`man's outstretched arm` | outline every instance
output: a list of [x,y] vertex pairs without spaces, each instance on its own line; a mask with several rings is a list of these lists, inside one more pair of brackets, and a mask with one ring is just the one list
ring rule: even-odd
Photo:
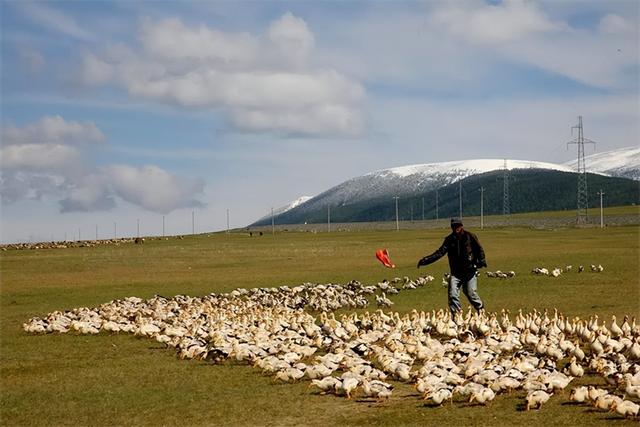
[[445,255],[447,252],[446,239],[441,246],[441,247],[431,254],[422,258],[418,261],[417,268],[428,265],[436,261]]

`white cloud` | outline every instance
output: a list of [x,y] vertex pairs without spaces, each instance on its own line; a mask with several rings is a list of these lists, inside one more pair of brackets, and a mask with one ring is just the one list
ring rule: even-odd
[[[334,70],[308,69],[307,64],[314,46],[314,37],[304,20],[287,13],[270,25],[266,37],[256,37],[246,33],[228,33],[202,26],[191,28],[174,18],[159,21],[143,20],[139,34],[143,51],[136,53],[124,46],[108,46],[104,54],[85,53],[82,70],[83,82],[97,85],[111,83],[125,87],[131,96],[180,106],[211,109],[220,108],[232,117],[231,123],[243,131],[268,131],[320,135],[339,133],[349,135],[359,134],[362,129],[361,103],[365,92],[361,85]],[[248,117],[268,117],[272,122],[271,126],[256,125],[257,120]],[[300,116],[309,113],[298,127],[293,115]],[[344,112],[346,116],[340,116],[335,112]]]
[[524,64],[567,77],[582,84],[602,88],[618,88],[629,84],[629,68],[638,67],[638,42],[637,31],[622,18],[614,14],[605,15],[597,28],[590,30],[573,28],[566,22],[550,18],[536,3],[519,0],[510,0],[496,6],[481,2],[457,3],[438,8],[431,14],[430,21],[436,29],[442,29],[442,36],[458,43],[461,54],[484,52],[490,62],[499,59],[513,63]]
[[29,144],[11,145],[7,145],[0,149],[0,160],[3,170],[22,170],[37,171],[41,172],[62,171],[79,163],[81,157],[79,151],[74,147],[66,145],[56,144]]
[[170,18],[154,22],[149,19],[143,20],[139,33],[140,40],[146,54],[159,59],[170,60],[202,60],[235,66],[253,64],[259,51],[259,43],[257,39],[246,33],[227,33],[206,27],[202,25],[194,29],[187,27],[178,18]]
[[233,112],[232,119],[238,128],[246,129],[257,132],[282,131],[293,134],[300,133],[310,135],[325,135],[330,134],[350,136],[356,136],[362,132],[364,127],[360,115],[339,104],[322,104],[322,105],[299,109],[257,110],[240,109]]
[[496,5],[474,2],[452,3],[436,11],[431,17],[432,23],[446,29],[449,33],[462,38],[471,43],[500,43],[516,41],[532,34],[546,32],[561,29],[563,25],[551,21],[538,7],[535,3],[522,0],[506,0],[501,4]]
[[57,198],[62,212],[108,210],[116,206],[116,197],[151,211],[166,213],[176,209],[203,205],[195,197],[203,192],[204,184],[202,180],[177,176],[156,166],[147,166],[140,168],[124,165],[113,165],[99,168],[87,161],[85,153],[96,145],[87,143],[103,143],[107,139],[93,122],[80,123],[66,120],[59,116],[45,117],[38,121],[21,127],[10,126],[2,130],[3,146],[0,150],[0,194],[5,204],[30,199],[38,200],[44,197]]
[[10,125],[2,129],[2,136],[3,144],[7,145],[18,144],[76,144],[103,143],[106,139],[104,135],[93,122],[84,122],[66,121],[60,116],[46,116],[36,122],[21,128]]
[[90,53],[86,53],[83,57],[82,71],[82,79],[86,84],[93,85],[101,85],[110,82],[114,77],[113,73],[114,71],[114,67]]
[[204,182],[199,179],[190,179],[173,175],[156,166],[145,166],[140,168],[124,165],[112,165],[105,168],[105,173],[114,192],[124,200],[155,212],[166,213],[179,208],[188,207],[202,206],[201,202],[197,201],[194,197],[202,192],[204,188]]
[[78,183],[69,189],[66,197],[59,202],[61,213],[74,212],[78,211],[83,212],[109,210],[115,207],[116,204],[109,188],[108,177],[98,174],[92,174],[86,176]]
[[40,4],[29,2],[20,3],[20,7],[25,14],[35,22],[54,31],[85,41],[90,41],[95,38],[92,34],[84,29],[71,17],[59,11]]
[[599,24],[599,32],[607,34],[615,34],[631,32],[633,28],[624,18],[618,15],[614,14],[606,14],[601,20]]
[[306,64],[314,46],[315,40],[305,21],[288,12],[278,20],[272,23],[269,28],[267,33],[270,41],[276,46],[282,56],[288,60],[292,66],[301,68]]

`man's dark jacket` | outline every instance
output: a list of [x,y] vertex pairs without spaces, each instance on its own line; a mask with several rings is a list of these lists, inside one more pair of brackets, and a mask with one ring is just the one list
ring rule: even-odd
[[470,280],[480,267],[486,267],[485,255],[476,235],[463,229],[460,237],[454,232],[445,237],[444,241],[440,248],[430,255],[426,256],[419,261],[419,266],[424,266],[435,262],[446,254],[448,255],[450,270],[452,275],[462,280]]

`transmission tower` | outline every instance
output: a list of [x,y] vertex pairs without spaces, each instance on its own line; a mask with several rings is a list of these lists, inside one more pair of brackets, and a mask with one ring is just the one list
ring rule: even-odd
[[509,170],[507,166],[507,159],[504,160],[503,175],[503,215],[510,215],[510,209],[509,188],[509,178],[510,180]]
[[578,116],[578,125],[571,127],[572,135],[574,129],[578,129],[578,137],[571,141],[567,142],[567,150],[570,143],[571,144],[576,144],[578,148],[578,155],[577,170],[578,176],[577,199],[577,223],[581,224],[586,223],[587,219],[588,196],[587,185],[587,178],[585,161],[584,146],[585,143],[590,143],[594,144],[594,150],[596,142],[588,139],[584,137],[582,120],[582,116]]

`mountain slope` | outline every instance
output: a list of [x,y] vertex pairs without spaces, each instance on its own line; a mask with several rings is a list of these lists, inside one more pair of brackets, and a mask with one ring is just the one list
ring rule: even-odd
[[[320,210],[326,211],[327,206],[335,207],[351,205],[372,200],[383,197],[402,197],[422,192],[427,192],[447,185],[469,176],[503,168],[505,163],[505,159],[478,159],[414,165],[387,169],[372,172],[362,176],[350,179],[314,197],[292,210],[297,214],[308,214]],[[508,169],[520,168],[531,169],[543,168],[564,171],[571,171],[568,166],[539,162],[516,160],[506,160]],[[265,223],[267,216],[257,220],[255,224]]]
[[[479,214],[479,187],[485,187],[485,214],[502,213],[503,202],[502,179],[505,163],[511,174],[510,212],[522,212],[555,209],[576,209],[577,178],[571,163],[563,165],[530,161],[495,159],[478,159],[406,166],[375,171],[346,181],[274,217],[277,224],[286,224],[323,222],[327,220],[327,207],[331,207],[331,220],[338,222],[361,221],[382,221],[395,219],[395,197],[399,198],[399,216],[405,219],[421,219],[424,202],[425,218],[435,218],[435,194],[437,189],[439,198],[439,216],[459,214],[459,180],[463,188],[463,215]],[[626,178],[613,178],[603,175],[605,171],[624,172],[625,176],[640,176],[639,149],[623,149],[591,156],[587,163],[589,170],[597,167],[599,175],[589,174],[588,180],[590,189],[604,189],[606,205],[622,205],[640,202],[638,183]],[[262,218],[251,225],[263,225],[271,222],[271,215]],[[589,193],[590,202],[595,196],[596,190]]]
[[271,217],[280,215],[304,203],[313,197],[311,196],[302,196],[286,205],[273,210],[273,214],[271,213],[267,214],[260,218],[257,222],[268,220],[271,221]]
[[[480,215],[480,187],[484,188],[483,210],[486,215],[503,213],[503,171],[494,171],[468,177],[460,181],[438,188],[438,211],[436,215],[436,191],[418,192],[411,194],[406,194],[398,199],[398,216],[401,221],[441,218],[459,215],[460,202],[459,189],[462,188],[463,216]],[[517,169],[511,171],[509,180],[510,194],[509,208],[511,213],[553,210],[575,210],[577,202],[577,177],[575,173],[537,169]],[[638,189],[638,183],[630,179],[588,174],[589,196],[589,207],[599,206],[599,198],[596,192],[602,189],[605,194],[604,205],[609,206],[636,204],[640,203],[640,193]],[[373,199],[331,207],[331,221],[336,222],[387,221],[395,221],[395,200],[389,196],[382,196]],[[294,209],[274,219],[277,224],[320,223],[328,221],[326,208],[311,210]]]
[[[636,180],[640,180],[640,147],[628,147],[590,155],[585,157],[586,168],[588,172],[593,172],[604,173],[613,176],[630,178]],[[564,164],[574,170],[577,168],[577,160],[573,160]]]

